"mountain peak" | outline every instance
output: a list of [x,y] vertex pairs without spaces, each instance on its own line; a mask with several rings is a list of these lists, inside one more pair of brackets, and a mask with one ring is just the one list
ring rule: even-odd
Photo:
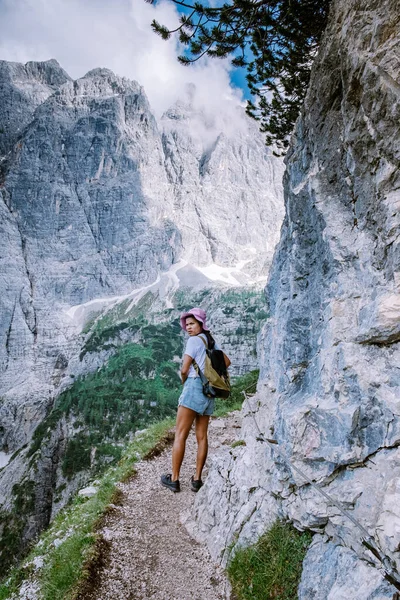
[[92,69],[85,74],[83,78],[91,78],[100,77],[107,78],[120,79],[113,71],[107,68],[103,67],[100,67]]

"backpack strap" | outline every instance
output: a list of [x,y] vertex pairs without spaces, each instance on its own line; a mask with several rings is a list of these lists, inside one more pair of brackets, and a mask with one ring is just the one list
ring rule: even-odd
[[[207,380],[194,359],[193,360],[193,366],[197,373],[197,374],[201,379],[204,384]],[[206,349],[208,349],[208,345],[207,341],[205,341],[203,337],[202,338],[200,333],[198,336],[202,340],[204,345],[205,345]]]
[[200,338],[203,342],[206,348],[208,349],[208,343],[205,339],[204,341],[204,338],[200,336],[203,334],[199,334],[198,337],[200,337]]
[[196,360],[195,362],[194,358],[192,364],[197,373],[198,376],[200,376],[201,370],[200,372],[199,365],[198,367]]

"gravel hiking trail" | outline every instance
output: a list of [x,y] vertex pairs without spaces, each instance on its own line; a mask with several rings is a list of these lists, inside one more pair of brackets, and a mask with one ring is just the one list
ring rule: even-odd
[[[196,445],[193,427],[187,441],[186,453],[180,475],[181,493],[174,493],[160,484],[160,474],[171,472],[171,444],[152,460],[144,460],[136,465],[137,475],[127,482],[119,485],[121,492],[120,503],[105,517],[100,533],[107,548],[103,561],[92,575],[95,585],[80,597],[85,600],[227,600],[230,596],[230,587],[223,570],[213,562],[206,547],[196,542],[190,537],[181,520],[193,506],[195,495],[190,489],[190,479],[194,472]],[[209,430],[209,459],[223,445],[229,445],[235,440],[237,429],[240,425],[237,412],[227,417],[211,419]],[[204,479],[208,476],[205,469]]]

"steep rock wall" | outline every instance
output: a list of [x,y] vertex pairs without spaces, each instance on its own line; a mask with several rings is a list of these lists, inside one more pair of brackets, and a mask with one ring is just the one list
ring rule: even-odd
[[[400,100],[399,14],[397,2],[391,0],[367,2],[337,0],[332,5],[330,19],[313,72],[309,90],[286,160],[285,191],[286,214],[267,289],[271,315],[260,338],[261,372],[258,392],[243,409],[242,437],[247,445],[229,450],[214,463],[207,483],[198,497],[195,511],[197,534],[208,542],[213,554],[224,562],[229,558],[225,549],[232,543],[245,544],[253,541],[277,516],[288,517],[298,528],[309,528],[318,533],[306,558],[299,596],[302,600],[350,597],[355,600],[392,598],[396,589],[382,578],[377,560],[361,545],[361,532],[290,468],[291,461],[347,508],[375,538],[383,551],[399,566],[400,494],[398,483],[400,472],[400,211],[399,144]],[[257,425],[266,436],[276,438],[280,452],[256,440]]]
[[[72,80],[54,59],[43,63],[30,62],[25,65],[0,61],[0,286],[1,292],[0,309],[1,313],[0,326],[0,399],[14,386],[13,396],[18,400],[11,405],[0,400],[0,446],[8,451],[7,431],[14,426],[16,413],[18,412],[18,442],[22,443],[31,432],[34,423],[40,422],[46,412],[48,397],[48,387],[43,388],[39,382],[43,373],[36,355],[39,326],[37,316],[37,305],[34,301],[36,282],[32,265],[37,261],[30,259],[27,240],[23,233],[23,227],[29,219],[26,214],[22,222],[18,212],[13,210],[11,203],[12,194],[7,189],[7,177],[14,160],[18,162],[22,139],[38,108],[64,84]],[[24,385],[33,369],[35,362],[39,368],[35,384]],[[32,387],[38,388],[35,399],[31,393]]]

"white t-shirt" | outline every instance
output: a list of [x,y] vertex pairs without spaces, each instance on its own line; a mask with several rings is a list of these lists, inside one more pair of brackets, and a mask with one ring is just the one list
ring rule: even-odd
[[[195,360],[201,371],[204,371],[206,354],[206,347],[201,338],[203,338],[207,343],[207,339],[204,334],[200,334],[196,336],[190,336],[186,344],[185,353]],[[187,377],[197,377],[197,373],[192,363]],[[220,349],[216,342],[215,349]]]

